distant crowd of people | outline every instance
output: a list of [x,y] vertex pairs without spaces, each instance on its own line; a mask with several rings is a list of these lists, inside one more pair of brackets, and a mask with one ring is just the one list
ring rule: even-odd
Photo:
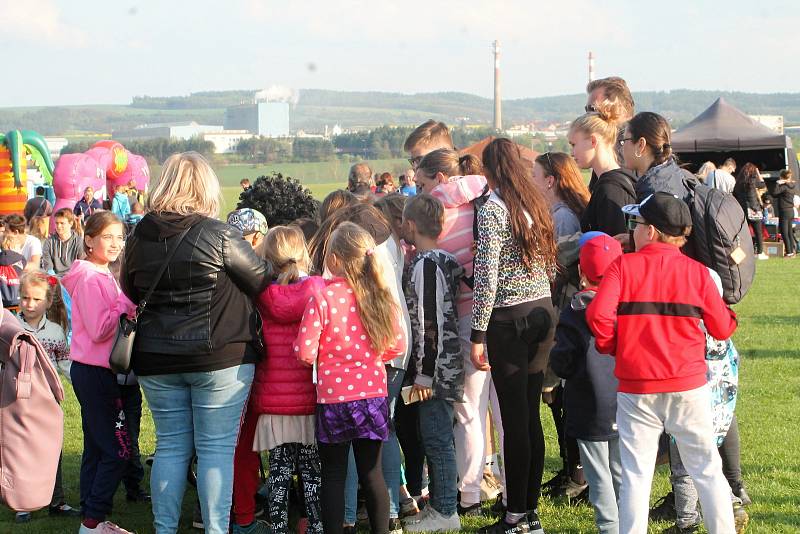
[[[568,135],[572,153],[546,152],[529,161],[511,139],[492,139],[479,157],[458,153],[446,124],[429,120],[411,132],[404,146],[411,167],[397,179],[359,162],[351,168],[347,184],[291,223],[271,227],[263,212],[239,208],[220,220],[221,185],[207,160],[193,152],[171,155],[146,194],[121,185],[104,205],[89,188],[76,206],[53,213],[40,190],[22,215],[6,215],[0,265],[4,307],[16,309],[23,326],[42,340],[57,368],[70,380],[81,407],[84,450],[80,469],[80,511],[65,503],[60,466],[49,514],[81,517],[80,534],[130,532],[108,520],[116,490],[122,481],[129,502],[150,502],[157,534],[178,532],[187,478],[196,482],[198,505],[192,524],[208,533],[287,533],[295,528],[291,504],[299,504],[298,532],[353,533],[361,521],[374,533],[458,531],[465,516],[490,516],[480,533],[542,534],[548,521],[539,506],[542,493],[557,503],[591,502],[600,533],[647,533],[649,519],[670,520],[669,533],[695,532],[703,521],[711,534],[743,533],[748,521],[736,415],[739,356],[731,339],[738,320],[724,300],[720,275],[683,252],[692,237],[691,188],[699,182],[735,195],[753,229],[759,255],[764,202],[758,168],[748,162],[733,179],[736,163],[705,164],[697,177],[682,168],[672,151],[668,121],[654,112],[637,112],[626,82],[614,76],[589,83],[585,112],[573,121]],[[788,257],[793,257],[794,176],[785,171],[770,192]],[[122,314],[138,315],[131,374],[115,374],[108,363]],[[137,447],[144,392],[157,433],[148,493],[141,488],[144,472]],[[545,482],[545,441],[540,410],[544,402],[556,426],[562,469]],[[650,490],[657,457],[669,457],[672,491],[650,510]],[[496,470],[486,469],[498,439]],[[263,485],[259,468],[265,451],[268,464]],[[592,170],[588,187],[581,170]]]

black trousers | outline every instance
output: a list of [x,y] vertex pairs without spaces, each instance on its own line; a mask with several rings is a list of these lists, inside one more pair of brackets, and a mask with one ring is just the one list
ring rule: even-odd
[[360,483],[366,494],[366,502],[372,534],[387,534],[389,525],[389,506],[388,491],[383,476],[381,454],[383,441],[357,439],[349,442],[335,444],[317,443],[322,467],[322,487],[321,491],[322,509],[322,521],[325,534],[339,534],[343,533],[345,483],[347,472],[349,450],[352,444]]
[[792,223],[794,213],[791,211],[781,211],[778,213],[779,223],[779,229],[784,245],[784,250],[785,254],[797,253],[797,244],[794,238]]
[[142,489],[140,485],[144,478],[144,468],[141,462],[139,446],[139,439],[142,409],[142,393],[138,384],[132,385],[119,385],[123,407],[126,417],[126,422],[131,443],[131,454],[126,466],[123,481],[126,491],[130,495],[137,495]]
[[736,415],[734,415],[731,424],[722,444],[719,448],[719,452],[722,459],[723,472],[729,484],[732,488],[742,483],[742,477],[740,455],[740,439]]
[[533,361],[539,361],[551,350],[556,318],[549,300],[542,307],[546,313],[532,314],[527,317],[537,317],[545,319],[527,322],[526,318],[510,320],[490,320],[487,331],[487,347],[492,376],[497,394],[504,431],[504,463],[509,467],[506,471],[506,487],[508,511],[514,513],[523,513],[537,508],[540,495],[544,462],[545,444],[539,409],[544,372],[533,367]]
[[80,404],[84,444],[80,473],[80,504],[83,517],[103,521],[112,509],[114,495],[125,473],[131,453],[131,441],[127,425],[127,419],[116,375],[107,369],[73,361],[70,372],[74,391]]
[[549,405],[552,415],[557,435],[559,447],[559,454],[562,460],[563,468],[572,481],[581,484],[585,484],[585,479],[581,465],[578,445],[576,439],[565,434],[565,429],[566,415],[563,402],[564,392],[563,386],[559,383],[553,391],[554,395],[553,402]]
[[423,485],[423,473],[425,457],[422,445],[422,440],[419,430],[419,403],[406,404],[400,400],[396,403],[395,422],[396,433],[403,455],[407,490],[411,496],[421,496]]
[[755,253],[760,255],[763,251],[763,244],[762,221],[748,221],[748,223],[752,229],[754,234],[753,238],[754,240]]

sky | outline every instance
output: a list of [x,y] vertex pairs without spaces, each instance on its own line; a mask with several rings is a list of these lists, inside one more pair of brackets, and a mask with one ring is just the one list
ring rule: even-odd
[[0,95],[0,107],[91,104],[128,104],[134,95],[171,96],[206,90],[253,89],[277,85],[295,88],[413,93],[455,91],[491,97],[493,89],[491,41],[501,40],[502,91],[504,99],[582,93],[588,77],[587,54],[594,51],[596,76],[622,75],[634,91],[682,89],[731,90],[766,93],[800,91],[800,75],[794,41],[800,26],[800,2],[794,0],[743,1],[687,0],[651,2],[620,0],[408,0],[403,2],[376,0],[215,0],[146,0],[109,2],[105,0],[0,0],[0,56],[4,74]]

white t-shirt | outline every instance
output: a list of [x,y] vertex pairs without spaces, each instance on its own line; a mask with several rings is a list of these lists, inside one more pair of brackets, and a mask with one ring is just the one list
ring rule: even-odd
[[30,262],[32,257],[37,255],[40,256],[42,255],[42,245],[40,240],[34,236],[30,235],[26,235],[25,242],[21,248],[20,252],[25,258],[27,262]]

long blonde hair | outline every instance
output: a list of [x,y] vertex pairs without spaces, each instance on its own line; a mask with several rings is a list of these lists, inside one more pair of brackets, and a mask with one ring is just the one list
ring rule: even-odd
[[355,223],[342,222],[331,235],[324,263],[332,273],[343,277],[354,291],[359,316],[374,349],[381,355],[392,345],[395,335],[394,325],[397,319],[397,309],[396,302],[386,284],[376,255],[375,242],[369,233]]
[[271,262],[279,273],[277,279],[278,284],[287,285],[296,281],[300,278],[302,271],[307,273],[310,260],[304,236],[301,229],[295,226],[278,226],[270,229],[265,238],[261,249],[263,257]]
[[147,211],[159,213],[168,212],[184,215],[198,214],[217,219],[220,210],[221,192],[219,181],[211,166],[203,156],[196,152],[185,152],[172,155],[166,161],[159,177],[153,179],[151,191],[146,201]]
[[29,224],[29,233],[43,242],[49,238],[50,234],[49,230],[50,226],[50,216],[33,216]]

